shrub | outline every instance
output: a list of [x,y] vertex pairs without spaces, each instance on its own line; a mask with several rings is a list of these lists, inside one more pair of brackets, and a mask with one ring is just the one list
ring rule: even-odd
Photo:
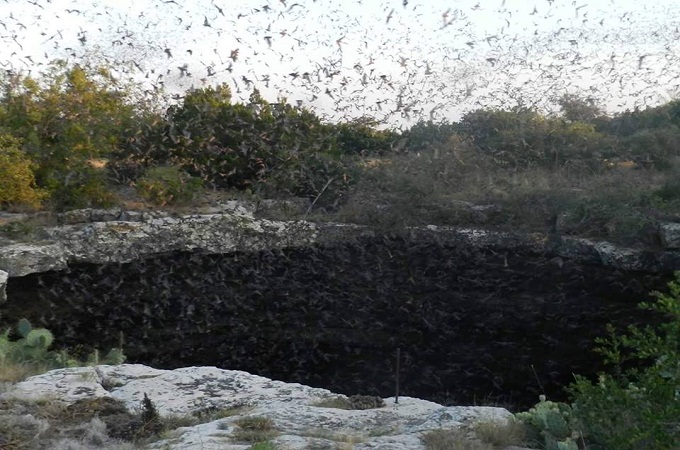
[[8,135],[0,135],[0,178],[3,182],[0,185],[0,206],[27,206],[31,208],[39,208],[46,195],[44,191],[36,187],[34,172],[35,164],[19,148],[19,141]]
[[201,191],[203,184],[201,179],[189,175],[175,166],[162,166],[149,169],[146,173],[137,183],[137,189],[142,196],[148,200],[158,205],[175,204],[180,204],[190,202]]
[[379,122],[369,117],[359,117],[348,122],[335,125],[329,127],[333,132],[338,150],[344,154],[379,155],[387,153],[390,150],[392,142],[399,137],[397,133],[389,130],[378,130]]
[[[658,325],[641,328],[631,325],[625,333],[618,333],[609,325],[609,337],[596,340],[599,345],[597,350],[615,370],[614,375],[601,374],[596,384],[580,375],[568,389],[573,398],[573,409],[583,425],[590,448],[619,449],[623,450],[643,448],[653,450],[680,448],[680,272],[676,272],[676,279],[668,284],[669,293],[654,292],[656,303],[642,302],[639,307],[661,313],[668,320]],[[623,369],[635,362],[638,367]]]
[[53,171],[44,181],[50,193],[49,203],[53,209],[60,210],[75,209],[91,207],[109,207],[116,203],[117,197],[109,188],[104,169],[93,168],[89,163],[82,161],[73,165],[63,171]]
[[412,152],[417,152],[431,149],[434,146],[446,145],[449,140],[460,131],[460,126],[456,124],[452,124],[446,121],[439,123],[435,123],[431,121],[426,122],[421,120],[415,124],[409,129],[403,133],[402,137],[407,140],[405,150]]

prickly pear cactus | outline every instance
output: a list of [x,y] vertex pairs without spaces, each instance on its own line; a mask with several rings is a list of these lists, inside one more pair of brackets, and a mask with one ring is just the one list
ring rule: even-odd
[[516,414],[516,418],[524,423],[527,427],[529,440],[547,450],[578,450],[577,442],[573,438],[574,428],[577,426],[572,419],[572,411],[569,405],[562,403],[548,401],[541,395],[540,402],[528,411]]
[[51,345],[54,340],[53,334],[49,330],[42,328],[37,329],[33,329],[23,338],[24,345],[33,349],[41,349],[46,351]]
[[543,428],[546,432],[553,436],[558,440],[565,439],[571,435],[571,431],[567,422],[560,411],[557,406],[554,406],[550,409],[545,409],[538,411],[542,422]]
[[27,319],[23,318],[18,322],[16,329],[17,332],[21,337],[26,338],[28,334],[32,331],[32,325]]
[[86,365],[107,364],[122,364],[125,359],[121,349],[113,348],[102,361],[97,350],[93,352],[87,362],[83,363],[70,356],[66,351],[50,351],[49,348],[54,341],[54,336],[49,330],[42,328],[33,328],[30,322],[26,319],[21,319],[16,326],[16,334],[22,337],[18,339],[11,339],[12,331],[8,330],[0,334],[0,365],[11,364],[34,365],[42,370],[46,368],[71,367]]

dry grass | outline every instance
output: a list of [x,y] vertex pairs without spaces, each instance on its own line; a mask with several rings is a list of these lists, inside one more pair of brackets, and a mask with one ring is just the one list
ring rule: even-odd
[[[575,161],[556,170],[538,167],[519,169],[499,168],[490,157],[463,143],[456,146],[427,153],[398,155],[379,161],[367,161],[363,176],[352,189],[347,200],[333,217],[317,219],[376,225],[388,228],[432,224],[458,226],[472,226],[524,232],[547,232],[559,217],[560,233],[602,238],[628,243],[644,237],[645,226],[655,222],[657,215],[680,215],[680,201],[662,201],[657,198],[659,190],[680,178],[680,163],[664,171],[624,166],[608,167],[604,163],[596,168]],[[475,206],[491,205],[485,209]]]
[[274,426],[274,422],[269,418],[258,416],[250,416],[238,419],[234,423],[237,427],[232,434],[232,439],[237,442],[244,442],[253,444],[268,441],[279,435]]
[[91,449],[130,450],[135,448],[133,444],[110,438],[107,434],[107,428],[103,421],[99,419],[95,413],[74,417],[74,411],[63,403],[55,400],[27,401],[11,400],[3,402],[0,406],[0,435],[4,440],[0,448],[17,449]]
[[[79,400],[70,405],[54,400],[27,401],[21,400],[9,400],[0,403],[0,437],[7,440],[0,442],[0,448],[32,449],[43,448],[98,449],[102,448],[119,450],[136,448],[170,436],[172,431],[178,428],[191,426],[243,413],[247,409],[239,407],[212,410],[201,415],[160,417],[156,426],[151,428],[140,419],[140,414],[129,413],[122,402],[106,397]],[[275,435],[270,423],[256,418],[248,418],[242,422],[243,427],[237,435],[248,442],[259,442]]]
[[324,429],[318,428],[316,429],[310,429],[298,434],[301,436],[323,439],[345,444],[356,444],[364,441],[365,437],[361,435],[348,433],[337,432]]
[[44,367],[38,367],[34,364],[12,363],[4,363],[0,365],[0,383],[15,383],[26,379],[31,376],[46,372],[50,368]]
[[459,429],[438,429],[425,432],[421,438],[427,450],[495,450],[491,444],[484,443],[469,436],[466,431]]
[[494,421],[484,422],[479,422],[473,427],[473,431],[479,440],[483,442],[491,445],[495,448],[503,448],[509,446],[523,446],[526,442],[526,430],[524,426],[520,421],[510,420],[506,423],[499,423]]
[[311,404],[311,406],[316,407],[330,408],[339,409],[350,410],[354,408],[348,398],[344,397],[330,397],[325,399],[320,400]]

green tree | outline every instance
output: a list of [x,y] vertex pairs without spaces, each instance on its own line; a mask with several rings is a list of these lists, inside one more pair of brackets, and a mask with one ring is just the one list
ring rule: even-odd
[[345,154],[352,155],[379,155],[388,153],[390,151],[392,142],[399,138],[399,134],[391,130],[381,130],[377,127],[381,124],[374,119],[369,117],[359,117],[346,122],[340,123],[331,127],[335,136],[335,142],[339,151]]
[[181,103],[168,109],[167,114],[151,126],[129,140],[117,155],[116,165],[127,164],[135,169],[132,178],[139,177],[147,166],[171,164],[204,181],[206,186],[214,188],[262,191],[270,194],[283,193],[318,198],[323,190],[325,196],[345,186],[345,176],[331,127],[322,123],[316,115],[307,109],[291,106],[284,98],[273,104],[265,100],[257,90],[253,91],[246,103],[231,103],[231,89],[226,85],[189,90]]
[[80,66],[69,67],[64,63],[56,63],[38,80],[29,76],[8,74],[1,81],[3,95],[0,99],[0,127],[22,140],[24,152],[37,164],[35,172],[37,184],[48,191],[56,207],[63,208],[105,204],[111,201],[111,195],[107,190],[104,172],[92,166],[92,160],[109,157],[134,121],[134,106],[126,101],[128,92],[109,71],[103,68],[94,69]]
[[402,137],[408,139],[407,150],[416,152],[429,149],[429,148],[444,145],[461,130],[460,124],[453,124],[445,121],[441,123],[435,123],[431,121],[420,121],[404,132]]
[[604,115],[603,111],[601,109],[597,104],[594,98],[590,97],[584,98],[574,94],[565,94],[557,101],[561,109],[561,114],[564,119],[570,122],[578,122],[591,123],[595,119]]
[[6,134],[0,134],[0,178],[2,182],[0,185],[0,207],[18,207],[26,206],[30,208],[39,208],[45,196],[44,192],[37,188],[33,170],[35,165],[20,149],[20,142],[15,138]]

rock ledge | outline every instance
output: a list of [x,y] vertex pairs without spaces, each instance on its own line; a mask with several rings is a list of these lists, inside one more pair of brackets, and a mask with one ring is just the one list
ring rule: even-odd
[[240,414],[189,427],[176,429],[169,438],[149,444],[146,449],[248,449],[250,445],[238,442],[233,435],[236,420],[245,416],[266,417],[273,422],[278,435],[270,441],[278,448],[295,449],[320,448],[338,448],[333,436],[352,436],[352,449],[425,449],[420,437],[427,430],[468,427],[480,422],[505,423],[512,416],[506,409],[490,407],[446,407],[432,402],[401,396],[397,405],[392,397],[384,399],[386,406],[363,410],[347,410],[316,406],[320,401],[342,397],[327,390],[272,380],[240,371],[224,370],[211,367],[191,367],[172,370],[158,370],[141,365],[125,364],[118,366],[104,366],[58,369],[17,384],[0,396],[0,400],[7,402],[14,400],[32,401],[48,399],[72,405],[82,399],[112,398],[118,400],[130,411],[138,410],[145,394],[153,401],[160,415],[188,415],[216,409],[242,408]]

